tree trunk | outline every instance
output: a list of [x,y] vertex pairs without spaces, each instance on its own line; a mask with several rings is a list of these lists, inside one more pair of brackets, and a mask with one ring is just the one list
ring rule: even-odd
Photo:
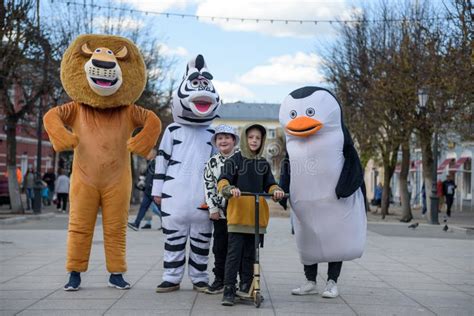
[[16,153],[16,130],[17,120],[8,116],[6,119],[7,151],[7,160],[8,182],[8,186],[9,192],[10,202],[12,213],[23,214],[24,210],[21,201],[21,195],[19,185],[17,178],[16,172],[17,168]]
[[433,180],[432,176],[434,159],[433,161],[433,154],[431,144],[431,131],[427,131],[423,132],[420,131],[420,141],[422,153],[422,159],[423,163],[422,166],[423,178],[425,187],[426,197],[427,214],[426,218],[428,222],[430,222],[431,214],[431,200],[430,198],[432,194],[432,184]]
[[408,190],[408,179],[410,164],[410,160],[409,141],[407,140],[402,143],[402,159],[399,184],[400,188],[400,193],[402,212],[402,218],[399,220],[402,222],[410,222],[413,218],[411,210],[411,198],[410,193]]
[[381,205],[381,209],[382,219],[385,219],[385,216],[389,214],[390,196],[391,189],[390,188],[390,183],[392,175],[391,169],[389,165],[384,163],[384,172],[383,185],[383,189]]

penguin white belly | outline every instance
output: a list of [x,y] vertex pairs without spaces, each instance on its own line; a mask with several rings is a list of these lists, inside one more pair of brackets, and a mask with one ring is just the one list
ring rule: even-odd
[[[324,142],[321,138],[311,144],[294,141],[288,142],[288,151],[290,156],[291,170],[290,193],[290,202],[295,215],[294,226],[297,245],[302,263],[306,265],[322,262],[346,261],[361,257],[364,248],[366,236],[366,221],[365,206],[362,192],[359,188],[354,194],[347,198],[337,199],[335,188],[345,160],[338,146],[334,146],[334,142]],[[332,147],[325,144],[333,143]]]

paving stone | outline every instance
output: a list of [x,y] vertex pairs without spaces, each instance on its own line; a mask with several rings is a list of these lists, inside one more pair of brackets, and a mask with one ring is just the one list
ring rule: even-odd
[[[474,281],[473,255],[466,252],[472,245],[472,240],[410,237],[378,234],[369,230],[366,250],[362,258],[344,263],[338,285],[341,296],[335,299],[324,299],[320,295],[304,296],[292,296],[290,290],[301,285],[305,278],[293,236],[289,232],[289,223],[287,218],[272,218],[270,230],[261,253],[262,281],[262,293],[266,298],[260,309],[256,309],[252,302],[241,302],[232,307],[225,307],[220,304],[223,295],[208,295],[194,292],[186,270],[180,291],[163,294],[156,293],[155,289],[162,279],[163,233],[156,231],[129,232],[127,236],[128,254],[128,270],[124,277],[132,284],[132,289],[123,291],[107,288],[109,273],[106,269],[102,238],[102,228],[97,226],[88,271],[82,274],[81,290],[77,292],[64,292],[62,288],[68,277],[65,269],[66,243],[66,233],[64,228],[59,229],[29,230],[24,227],[20,230],[0,228],[0,240],[15,240],[14,244],[1,245],[0,251],[6,250],[0,261],[0,301],[3,310],[0,315],[11,315],[17,313],[21,315],[153,315],[165,314],[173,316],[184,315],[327,315],[473,315]],[[327,264],[322,263],[319,268],[317,283],[321,293],[326,283]],[[209,272],[213,266],[212,254],[209,263]],[[392,233],[397,230],[386,224]],[[210,273],[211,282],[214,276]]]
[[33,310],[97,310],[105,310],[114,304],[116,300],[110,299],[76,299],[73,298],[69,299],[45,299],[38,302],[29,307],[28,309]]
[[394,316],[398,315],[405,316],[431,315],[435,315],[433,312],[421,306],[411,306],[389,305],[371,305],[365,304],[361,305],[357,304],[352,304],[350,305],[359,315],[370,316],[389,315]]
[[107,311],[105,310],[73,310],[65,309],[61,310],[56,309],[50,310],[32,310],[28,309],[18,314],[20,316],[65,316],[63,315],[72,316],[97,316],[102,315]]
[[0,299],[0,310],[20,310],[25,308],[34,303],[37,300],[27,299],[14,299],[8,298],[10,299]]

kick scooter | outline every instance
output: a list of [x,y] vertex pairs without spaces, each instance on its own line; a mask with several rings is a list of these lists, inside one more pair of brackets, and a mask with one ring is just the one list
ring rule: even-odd
[[[241,196],[255,196],[255,256],[254,269],[253,280],[248,292],[246,295],[239,295],[240,298],[244,300],[253,300],[255,307],[259,308],[264,298],[261,294],[260,279],[260,272],[259,253],[260,243],[259,220],[259,213],[260,197],[272,197],[274,194],[264,193],[260,193],[242,192]],[[285,194],[285,198],[289,198],[289,194]]]

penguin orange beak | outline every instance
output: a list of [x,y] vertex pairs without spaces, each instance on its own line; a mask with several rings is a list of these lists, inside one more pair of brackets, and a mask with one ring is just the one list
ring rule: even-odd
[[287,133],[294,136],[305,137],[315,134],[318,131],[323,127],[323,124],[319,121],[306,116],[300,116],[294,119],[293,119],[286,125],[286,129]]

